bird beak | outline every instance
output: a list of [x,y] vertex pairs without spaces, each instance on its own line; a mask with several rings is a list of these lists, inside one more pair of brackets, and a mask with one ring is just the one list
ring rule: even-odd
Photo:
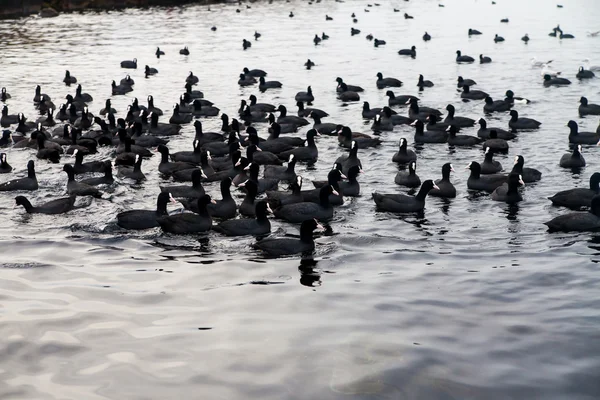
[[434,183],[433,188],[433,189],[440,190],[440,188],[436,185]]
[[214,204],[216,204],[216,201],[213,199],[211,199],[211,203]]
[[260,149],[257,145],[257,150],[260,151],[262,151],[262,149]]
[[411,126],[415,126],[418,120],[414,120],[416,121],[412,121],[414,122],[410,124]]
[[170,202],[175,204],[176,202],[177,204],[177,200],[174,199],[171,193],[169,193],[169,198]]
[[250,169],[250,165],[249,165],[245,167],[244,170],[245,171],[249,170]]
[[249,181],[247,180],[243,182],[238,185],[238,187],[245,187],[247,182]]
[[339,196],[339,192],[338,192],[334,189],[332,189],[332,194],[337,195],[335,196]]
[[240,166],[241,162],[241,159],[237,161],[235,165],[236,167],[239,166]]
[[267,204],[267,210],[269,213],[273,213],[273,212],[269,204]]
[[347,179],[347,176],[342,173],[341,172],[340,177],[343,179]]
[[525,186],[525,182],[523,181],[522,176],[519,176],[519,183],[523,186]]
[[324,226],[322,225],[315,219],[315,221],[317,225],[317,229],[324,230],[325,230]]
[[410,104],[410,100],[411,99],[407,100],[405,104]]
[[201,177],[205,179],[207,179],[207,177],[203,170],[201,169],[200,168],[201,173]]

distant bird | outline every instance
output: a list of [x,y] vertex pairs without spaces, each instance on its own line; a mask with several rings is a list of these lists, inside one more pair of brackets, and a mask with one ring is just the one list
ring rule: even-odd
[[500,42],[504,42],[505,40],[501,35],[500,37],[497,33],[494,38],[494,42],[496,43]]
[[190,54],[189,50],[187,46],[183,47],[185,48],[179,50],[179,54],[182,55],[186,55],[186,56]]
[[428,41],[431,40],[431,36],[426,32],[425,33],[422,38],[423,38],[424,41]]
[[254,36],[255,40],[257,40],[262,36],[259,32],[255,31]]
[[528,42],[530,39],[527,33],[520,39],[526,43],[528,43]]
[[159,49],[161,48],[157,47],[155,54],[157,58],[160,58],[161,55],[165,55],[165,52]]
[[405,20],[406,19],[414,19],[414,17],[406,13],[404,15]]

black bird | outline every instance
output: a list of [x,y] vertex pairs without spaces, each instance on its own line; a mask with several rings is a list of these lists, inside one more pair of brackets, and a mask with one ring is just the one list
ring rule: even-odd
[[263,200],[256,203],[255,210],[255,218],[247,218],[224,221],[213,227],[214,230],[227,236],[236,236],[253,235],[257,236],[269,234],[271,230],[271,225],[267,217],[268,213],[272,211],[267,202]]
[[555,231],[562,231],[566,232],[577,231],[579,232],[590,231],[594,232],[600,230],[600,196],[596,195],[591,202],[591,207],[589,211],[572,213],[561,215],[543,224],[548,225],[548,230],[552,232]]
[[590,176],[589,184],[589,188],[577,188],[561,191],[548,198],[554,205],[568,207],[568,208],[578,210],[585,207],[591,207],[591,200],[600,193],[600,173],[596,172]]
[[253,244],[253,248],[259,250],[268,255],[277,257],[280,256],[286,256],[301,253],[306,253],[313,252],[315,248],[315,244],[313,236],[314,230],[318,228],[324,229],[314,218],[303,222],[300,228],[300,239],[284,238],[269,238],[261,240]]
[[175,203],[175,200],[171,197],[169,193],[162,192],[157,196],[156,210],[130,210],[119,213],[116,217],[117,219],[117,225],[128,230],[140,230],[153,228],[159,226],[157,218],[168,215],[167,208],[169,201]]
[[416,196],[412,196],[405,194],[381,194],[376,192],[372,194],[373,199],[376,205],[379,210],[397,213],[405,213],[422,212],[425,205],[425,199],[428,193],[433,189],[439,189],[432,180],[427,180],[423,182]]
[[19,205],[24,207],[27,213],[56,214],[60,214],[65,213],[73,209],[76,198],[76,196],[71,196],[50,201],[43,204],[37,206],[33,206],[28,199],[24,196],[17,196],[15,199],[17,207]]
[[5,191],[26,190],[30,191],[38,189],[38,183],[35,172],[34,161],[30,160],[27,165],[28,172],[27,177],[11,180],[0,184],[0,191]]

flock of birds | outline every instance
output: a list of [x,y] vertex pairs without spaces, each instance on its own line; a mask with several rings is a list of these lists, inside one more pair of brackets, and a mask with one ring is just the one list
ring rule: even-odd
[[[159,122],[164,112],[154,105],[154,97],[148,96],[146,105],[140,105],[136,97],[127,109],[116,112],[109,98],[95,116],[87,107],[94,99],[78,85],[74,95],[67,95],[65,103],[57,107],[40,86],[36,86],[33,102],[41,116],[29,121],[24,114],[10,114],[11,93],[2,87],[0,100],[3,104],[0,124],[4,129],[0,138],[0,173],[10,176],[13,172],[8,155],[18,149],[30,152],[41,162],[60,163],[66,154],[74,156],[74,162],[64,163],[67,196],[38,205],[32,205],[24,193],[39,189],[34,160],[27,162],[27,176],[3,181],[0,191],[16,191],[15,202],[28,213],[63,214],[79,207],[75,198],[87,195],[106,200],[104,190],[108,187],[146,180],[143,162],[156,154],[160,159],[157,172],[165,183],[158,188],[156,208],[151,210],[129,210],[116,214],[116,225],[127,230],[140,230],[160,227],[164,232],[176,234],[196,234],[213,230],[227,236],[253,235],[260,237],[252,246],[273,257],[309,252],[314,249],[313,232],[333,218],[335,207],[344,203],[344,197],[361,196],[359,177],[363,171],[359,150],[382,145],[380,133],[393,130],[398,125],[414,126],[414,143],[420,145],[444,143],[456,148],[478,146],[484,150],[483,160],[470,162],[467,189],[490,193],[490,200],[512,204],[521,202],[523,186],[543,179],[540,171],[526,167],[524,157],[518,154],[509,173],[505,174],[493,154],[508,152],[510,142],[524,131],[538,130],[542,122],[519,116],[513,105],[530,101],[507,90],[503,99],[495,100],[471,79],[458,76],[457,85],[463,101],[482,101],[482,114],[509,113],[511,117],[506,128],[488,126],[485,118],[474,119],[457,115],[454,105],[447,104],[445,118],[440,110],[422,105],[416,96],[393,93],[404,85],[400,79],[374,74],[376,88],[387,91],[388,105],[374,108],[364,101],[361,118],[372,121],[372,135],[352,131],[349,126],[325,121],[329,113],[312,105],[317,101],[310,85],[293,98],[298,111],[290,114],[285,106],[259,102],[255,94],[241,101],[236,118],[230,118],[194,87],[201,82],[191,71],[183,83],[185,88],[167,122]],[[371,193],[378,210],[396,213],[418,213],[423,211],[427,196],[454,198],[457,192],[451,180],[452,163],[443,164],[440,180],[421,180],[416,171],[417,153],[409,148],[407,138],[401,138],[391,161],[402,167],[393,180],[401,187],[418,190],[415,196],[404,193]],[[575,210],[545,222],[551,231],[600,231],[600,173],[593,173],[588,188],[575,188],[561,191],[549,198],[553,204]],[[312,181],[314,188],[303,188],[303,177],[295,172],[296,163],[313,164],[319,162],[318,136],[331,136],[347,152],[338,157],[324,181]],[[567,122],[572,150],[559,159],[560,167],[574,169],[586,166],[581,145],[600,145],[600,125],[595,132],[579,131],[577,122]],[[283,87],[281,82],[267,79],[267,71],[244,68],[239,75],[238,85],[256,87],[262,93]],[[277,218],[300,225],[300,238],[271,237],[270,212]],[[196,129],[190,151],[170,152],[169,138],[180,135],[182,125],[192,123]],[[541,68],[541,84],[548,86],[569,85],[570,81],[551,69],[551,61],[542,62],[532,59],[532,66]],[[337,77],[337,97],[344,102],[359,102],[363,87],[349,84]],[[135,81],[129,74],[118,83],[112,81],[112,96],[119,96],[134,91]],[[600,106],[580,97],[579,115],[600,115]],[[202,118],[220,118],[222,125],[218,132],[203,131]],[[577,71],[577,79],[591,79],[600,67],[588,66]],[[219,184],[222,197],[217,201],[207,194],[204,185]],[[246,196],[239,205],[231,195],[232,186],[243,190]],[[455,63],[472,63],[477,60],[458,50]],[[574,38],[557,25],[550,35],[563,39]],[[137,59],[121,61],[121,69],[138,70]],[[417,82],[420,91],[435,85],[421,74]],[[67,70],[63,82],[68,86],[77,85],[77,78]],[[398,51],[401,56],[417,57],[416,46]],[[180,203],[186,211],[168,213],[168,203]],[[146,64],[143,75],[149,79],[159,71]],[[477,126],[476,136],[459,134],[460,130]],[[313,38],[315,46],[330,38],[324,33]],[[104,160],[84,161],[94,153],[106,156]],[[376,47],[385,45],[385,41],[368,35]],[[303,127],[308,129],[303,138],[292,134]],[[480,54],[479,63],[493,62],[490,58]],[[165,57],[164,51],[157,47],[155,57]],[[304,64],[308,70],[316,66],[310,59]],[[179,52],[186,57],[191,52],[186,46]],[[249,49],[252,43],[244,38],[243,49]],[[468,29],[468,35],[482,34],[474,29]],[[351,35],[359,34],[358,29],[351,28]],[[422,40],[433,40],[426,32]],[[505,40],[496,34],[494,42]],[[282,184],[289,185],[288,190],[282,190]],[[255,41],[262,35],[255,31]],[[521,39],[527,43],[529,34]]]

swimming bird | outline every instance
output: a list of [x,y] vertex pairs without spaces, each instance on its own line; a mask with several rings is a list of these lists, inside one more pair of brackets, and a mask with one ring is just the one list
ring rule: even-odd
[[309,105],[311,105],[314,100],[314,96],[313,95],[311,86],[308,86],[306,92],[302,91],[298,92],[295,96],[295,101],[298,102],[300,101],[305,102]]
[[484,146],[484,150],[485,154],[484,157],[484,161],[480,164],[481,170],[480,168],[480,173],[485,175],[492,174],[502,171],[503,167],[499,161],[493,160],[494,151],[488,146]]
[[11,172],[13,168],[12,167],[7,161],[7,157],[6,153],[0,153],[0,173],[9,173]]
[[600,134],[596,132],[579,132],[578,125],[574,120],[569,120],[566,126],[570,128],[569,139],[569,143],[578,144],[585,144],[592,145],[597,144],[600,140]]
[[424,129],[424,125],[421,120],[417,120],[410,125],[415,126],[415,132],[414,139],[415,143],[447,143],[447,135],[445,131],[434,130],[425,132]]
[[98,189],[93,186],[80,182],[75,181],[75,171],[72,165],[66,163],[63,167],[63,171],[67,173],[68,177],[67,186],[67,191],[69,195],[78,196],[92,196],[97,198],[101,198],[102,194]]
[[483,56],[481,53],[479,56],[480,64],[485,64],[493,62],[491,58],[487,56]]
[[[481,117],[478,121],[480,127],[477,133],[478,136],[484,139],[489,139],[491,131],[496,131],[498,138],[506,140],[511,140],[517,137],[513,132],[509,132],[500,128],[493,127],[489,128],[487,126],[487,121]],[[518,118],[518,113],[517,116]]]
[[558,192],[554,195],[548,198],[556,206],[563,206],[571,209],[578,210],[585,207],[591,207],[592,199],[600,193],[600,173],[596,172],[590,176],[589,183],[589,188],[577,188],[565,190]]
[[410,103],[413,99],[418,102],[419,98],[416,97],[411,95],[401,95],[397,96],[390,90],[386,91],[386,95],[389,99],[388,100],[388,104],[390,107],[398,105],[399,106],[403,106]]
[[413,59],[416,58],[417,53],[416,52],[416,46],[413,46],[409,49],[402,49],[398,51],[399,56],[400,55],[404,55],[412,57]]
[[570,213],[558,216],[549,221],[544,222],[550,232],[554,232],[558,231],[569,232],[573,231],[580,232],[592,231],[593,232],[600,230],[600,196],[596,195],[591,201],[590,211]]
[[382,73],[378,72],[376,76],[377,76],[377,80],[376,82],[377,88],[381,89],[389,87],[401,87],[403,82],[395,78],[384,78]]
[[590,79],[595,77],[595,73],[589,70],[585,70],[584,67],[580,67],[577,74],[576,73],[576,78],[581,79]]
[[440,189],[433,182],[432,180],[425,180],[421,186],[416,196],[412,196],[405,194],[382,194],[375,192],[371,194],[378,210],[399,213],[410,213],[423,211],[425,204],[425,199],[428,193],[433,189]]
[[121,62],[120,64],[121,68],[128,69],[137,69],[137,59],[135,58],[132,60],[126,60]]
[[36,176],[34,163],[33,159],[27,162],[27,177],[10,180],[6,182],[0,183],[0,191],[8,191],[25,190],[30,191],[38,189],[38,182]]
[[459,128],[463,128],[470,127],[474,126],[475,120],[467,117],[455,116],[455,107],[451,104],[446,105],[446,110],[448,113],[443,122],[449,125],[454,125]]
[[497,34],[495,34],[494,41],[496,43],[500,42],[504,42],[506,40],[501,36],[500,36]]
[[454,146],[472,146],[481,143],[482,139],[478,138],[480,137],[465,135],[457,135],[457,126],[453,124],[449,125],[446,129],[448,133],[447,141],[449,145]]
[[561,167],[566,168],[580,168],[585,166],[586,162],[584,158],[581,153],[581,149],[582,149],[581,145],[578,145],[573,148],[573,152],[564,154],[561,158],[559,163]]
[[9,98],[10,100],[11,96],[7,91],[6,87],[2,87],[2,88],[0,92],[0,101],[2,102],[6,102]]
[[519,130],[527,130],[538,129],[542,123],[530,118],[520,118],[518,112],[515,110],[511,110],[510,113],[511,118],[509,122],[509,128]]
[[580,100],[580,105],[578,109],[579,114],[580,116],[591,115],[600,115],[600,105],[596,104],[591,104],[589,103],[587,98],[585,97],[581,97]]
[[133,167],[127,166],[121,166],[118,170],[117,175],[122,178],[130,179],[138,183],[146,179],[145,174],[141,170],[141,166],[143,158],[139,154],[135,154],[135,161]]
[[496,188],[491,194],[491,199],[495,201],[504,202],[510,204],[514,204],[524,200],[518,190],[520,185],[525,185],[520,175],[515,173],[511,173],[508,177],[507,182]]
[[419,77],[417,85],[421,90],[425,87],[433,87],[434,85],[434,83],[432,81],[428,80],[424,80],[424,78],[422,74],[420,74]]
[[268,234],[271,230],[271,226],[267,216],[272,211],[267,202],[263,200],[256,203],[255,210],[255,218],[247,218],[224,221],[213,227],[214,230],[227,236],[237,236],[252,235],[259,236]]
[[407,142],[405,138],[401,138],[399,142],[399,150],[392,156],[392,161],[401,164],[407,164],[412,161],[416,161],[417,157],[416,153],[412,150],[407,148]]
[[419,177],[416,173],[416,161],[411,161],[408,165],[408,171],[399,171],[394,178],[394,182],[399,185],[404,186],[411,188],[415,188],[421,185],[421,181]]
[[243,39],[243,43],[242,44],[243,50],[246,50],[252,46],[252,43],[249,41],[245,39]]
[[428,41],[431,40],[431,35],[426,32],[425,33],[422,38],[424,41]]
[[524,156],[520,155],[515,156],[514,165],[511,174],[516,174],[520,176],[524,183],[533,183],[541,180],[542,173],[538,170],[533,168],[524,167]]
[[481,176],[481,167],[478,162],[472,161],[467,167],[470,171],[470,175],[467,181],[467,185],[468,189],[472,190],[481,191],[485,191],[491,193],[498,187],[502,185],[507,180],[507,176],[502,174],[489,174]]
[[477,84],[474,80],[470,79],[465,79],[461,76],[458,76],[457,81],[457,86],[458,88],[462,88],[465,86],[472,86]]
[[461,94],[461,98],[465,99],[474,100],[483,100],[487,97],[489,96],[486,92],[479,90],[470,90],[470,86],[464,86],[462,87],[463,91]]
[[157,221],[163,231],[168,233],[179,234],[203,233],[211,229],[212,225],[212,217],[208,214],[207,206],[213,201],[210,196],[206,194],[197,199],[198,207],[198,213],[180,213],[169,215],[162,215],[157,217]]
[[482,33],[478,30],[469,28],[468,33],[469,36],[476,35],[481,35]]
[[156,50],[155,54],[157,58],[160,58],[160,56],[165,55],[165,52],[160,49],[161,48],[157,47]]
[[252,245],[252,247],[268,255],[277,257],[282,256],[287,256],[300,253],[312,253],[315,248],[313,233],[317,228],[324,229],[315,219],[310,219],[302,222],[300,229],[300,239],[286,238],[269,238],[258,241]]
[[187,46],[183,47],[185,48],[179,50],[179,54],[182,55],[186,55],[186,56],[190,54],[189,50]]
[[461,51],[457,49],[456,54],[457,54],[456,61],[458,63],[470,63],[474,62],[474,59],[471,57],[467,55],[462,55]]
[[530,39],[527,33],[520,39],[527,44]]
[[329,197],[331,194],[338,195],[340,194],[330,185],[325,185],[319,191],[319,203],[309,202],[303,202],[285,205],[279,207],[274,210],[274,215],[278,218],[283,219],[292,223],[301,223],[307,220],[315,219],[324,220],[330,220],[333,216],[333,208],[330,202]]
[[485,103],[483,107],[484,113],[503,112],[509,111],[512,108],[513,104],[504,100],[499,100],[495,101],[488,95],[485,99]]
[[70,197],[56,199],[37,206],[33,206],[28,199],[24,196],[16,196],[15,201],[17,206],[23,206],[27,213],[34,213],[49,214],[53,215],[65,213],[73,209],[76,197],[74,196],[68,196]]
[[430,190],[429,194],[430,196],[446,198],[456,198],[456,190],[455,186],[451,183],[450,178],[450,173],[454,171],[453,167],[451,163],[445,163],[442,167],[442,178],[435,181],[436,188]]

